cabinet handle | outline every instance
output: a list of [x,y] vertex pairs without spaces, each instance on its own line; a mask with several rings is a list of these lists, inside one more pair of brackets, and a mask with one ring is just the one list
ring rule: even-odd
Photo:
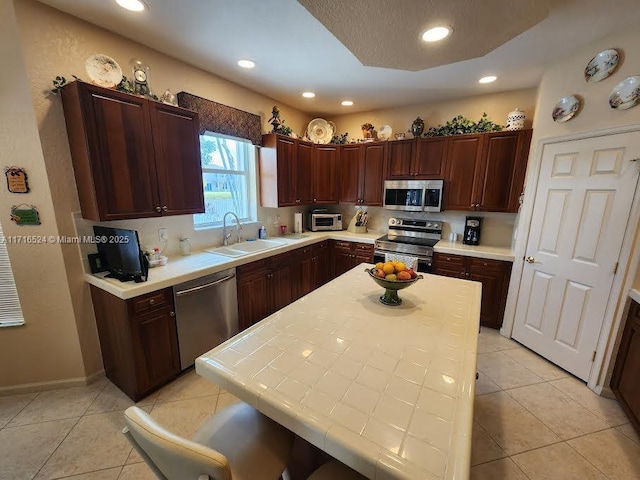
[[159,214],[162,210],[160,206],[156,206],[155,209]]
[[168,208],[166,205],[162,207],[162,211],[165,212],[169,211],[168,210]]
[[168,314],[172,317],[176,316],[175,315],[175,312],[173,311],[172,311]]
[[150,299],[149,302],[150,305],[154,305],[155,304],[155,300],[154,299]]
[[469,277],[471,275],[467,272],[465,273],[466,277]]
[[316,197],[315,199],[314,197],[313,202],[316,203],[317,201]]

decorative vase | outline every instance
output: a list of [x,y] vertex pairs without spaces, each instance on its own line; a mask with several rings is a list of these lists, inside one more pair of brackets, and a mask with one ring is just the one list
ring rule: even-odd
[[417,117],[413,122],[411,126],[411,132],[415,138],[420,137],[424,131],[424,121],[419,117]]
[[506,129],[511,131],[524,129],[525,120],[526,116],[524,112],[520,110],[516,107],[517,108],[508,114],[507,119]]

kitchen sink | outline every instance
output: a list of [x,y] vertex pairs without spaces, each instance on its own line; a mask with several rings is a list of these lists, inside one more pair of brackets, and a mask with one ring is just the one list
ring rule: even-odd
[[245,255],[279,247],[286,244],[284,242],[269,240],[258,240],[254,241],[246,242],[231,245],[208,249],[205,249],[206,252],[217,254],[230,257],[241,257]]

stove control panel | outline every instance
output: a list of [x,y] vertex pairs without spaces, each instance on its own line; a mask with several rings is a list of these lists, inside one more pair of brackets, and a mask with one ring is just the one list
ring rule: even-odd
[[410,227],[419,230],[436,230],[434,231],[442,230],[442,222],[431,220],[410,219],[402,218],[397,218],[393,217],[388,220],[389,227]]

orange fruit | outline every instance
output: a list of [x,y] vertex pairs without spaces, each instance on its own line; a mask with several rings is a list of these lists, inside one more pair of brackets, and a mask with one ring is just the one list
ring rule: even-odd
[[399,261],[395,264],[395,268],[397,272],[401,272],[407,270],[407,269],[406,265],[402,262]]
[[400,271],[397,275],[398,280],[409,280],[411,279],[411,275],[408,271],[404,270],[402,271]]
[[384,269],[383,268],[384,263],[383,262],[379,262],[375,264],[376,269],[380,270]]
[[395,273],[395,268],[392,262],[388,262],[384,263],[382,270],[387,274],[391,274]]

